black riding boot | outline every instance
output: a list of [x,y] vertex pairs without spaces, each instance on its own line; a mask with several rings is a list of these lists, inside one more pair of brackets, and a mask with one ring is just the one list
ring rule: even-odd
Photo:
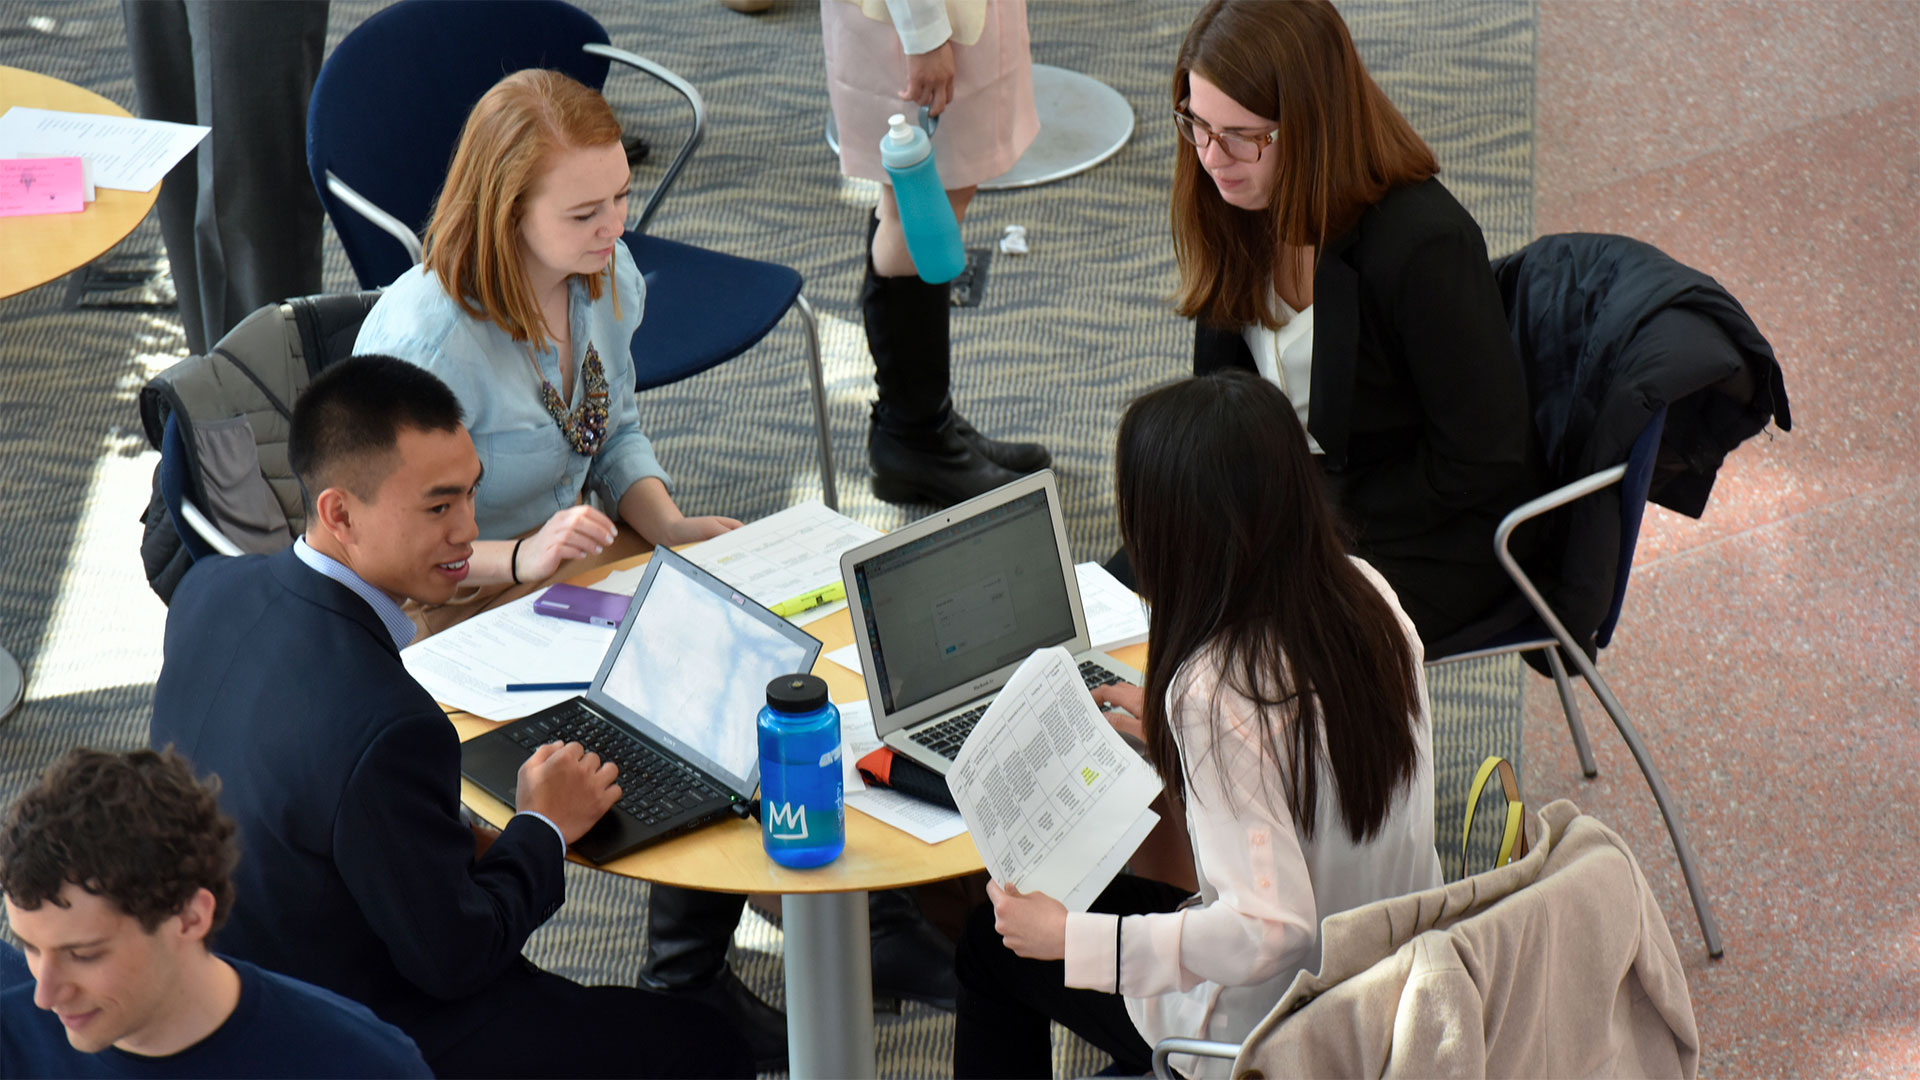
[[950,394],[949,288],[943,284],[929,284],[917,276],[879,277],[871,260],[871,241],[877,218],[870,222],[865,274],[860,295],[863,319],[874,363],[878,396],[870,423],[869,448],[875,475],[874,491],[882,499],[894,502],[931,502],[944,506],[981,494],[1052,462],[1046,448],[1030,443],[1001,443],[982,436],[953,409]]
[[710,892],[653,884],[647,910],[647,942],[637,983],[642,989],[684,996],[711,1006],[730,1018],[743,1036],[759,1072],[784,1070],[787,1060],[787,1033],[785,1015],[757,997],[738,977],[727,964],[727,949],[746,903],[745,895]]

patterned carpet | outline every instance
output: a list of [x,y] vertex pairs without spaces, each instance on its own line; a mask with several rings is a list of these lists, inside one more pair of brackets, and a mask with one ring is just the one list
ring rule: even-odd
[[[1054,451],[1076,558],[1102,558],[1115,547],[1110,470],[1112,427],[1130,396],[1187,371],[1190,330],[1166,305],[1174,283],[1164,204],[1176,135],[1166,120],[1168,67],[1197,3],[1135,0],[1125,4],[1035,4],[1030,17],[1035,60],[1093,75],[1125,95],[1139,118],[1134,142],[1094,172],[1053,186],[982,195],[964,228],[968,244],[986,245],[1014,222],[1026,226],[1033,254],[995,259],[982,305],[954,315],[956,399],[977,424],[994,435],[1043,439]],[[75,743],[125,747],[142,741],[164,610],[146,589],[135,552],[153,464],[132,406],[138,386],[185,350],[172,313],[134,305],[70,309],[58,283],[0,302],[0,640],[29,670],[28,704],[0,733],[0,799],[9,799],[51,758]],[[873,185],[842,180],[821,136],[825,116],[817,5],[802,0],[750,18],[707,0],[638,4],[586,3],[618,44],[671,66],[697,84],[711,107],[711,134],[651,227],[656,234],[797,267],[820,314],[843,510],[880,528],[895,528],[917,513],[875,501],[868,490],[863,436],[871,373],[855,307],[863,220],[876,197]],[[1353,0],[1341,4],[1372,72],[1439,154],[1445,181],[1481,222],[1496,255],[1531,238],[1534,7],[1505,0]],[[800,384],[801,330],[790,321],[738,362],[640,398],[641,413],[688,511],[755,517],[819,492]],[[13,0],[0,9],[0,62],[75,81],[131,108],[135,105],[119,7],[113,0]],[[1508,661],[1460,665],[1433,673],[1440,836],[1458,838],[1459,800],[1483,753],[1518,755],[1520,666]],[[644,885],[571,870],[569,902],[530,947],[534,960],[586,981],[630,981],[637,961]],[[882,1075],[945,1076],[951,1027],[946,1016],[915,1007],[879,1026]],[[650,184],[680,129],[677,108],[645,78],[617,75],[607,89],[624,122],[662,149],[639,176]],[[781,997],[778,929],[750,914],[735,941],[743,977],[777,1004]],[[1105,1064],[1099,1053],[1060,1039],[1059,1072],[1085,1076]],[[149,218],[107,261],[161,253],[157,221]],[[330,38],[335,43],[381,3],[334,0]],[[330,236],[327,288],[357,287]]]

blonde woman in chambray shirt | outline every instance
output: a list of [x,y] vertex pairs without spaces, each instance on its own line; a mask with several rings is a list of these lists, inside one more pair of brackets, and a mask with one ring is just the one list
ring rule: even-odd
[[[548,582],[648,548],[707,539],[740,525],[727,517],[684,517],[671,495],[670,481],[638,423],[631,339],[644,314],[644,282],[622,238],[630,178],[617,122],[602,95],[558,72],[532,69],[509,74],[485,94],[470,113],[427,232],[424,260],[385,289],[358,335],[356,353],[393,355],[435,372],[458,396],[484,470],[475,505],[480,537],[466,566],[448,567],[465,585],[448,604],[408,610],[427,634]],[[590,485],[628,528],[581,500]]]

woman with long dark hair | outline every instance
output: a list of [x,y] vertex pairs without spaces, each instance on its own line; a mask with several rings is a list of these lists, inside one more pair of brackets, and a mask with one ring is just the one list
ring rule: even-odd
[[955,1073],[960,1077],[1049,1075],[1048,1020],[1058,1020],[1107,1051],[1128,1071],[1145,1071],[1153,1042],[1172,1035],[1240,1041],[1277,1001],[1298,971],[1319,965],[1319,923],[1329,914],[1441,883],[1434,843],[1431,740],[1419,638],[1385,581],[1365,561],[1348,556],[1295,410],[1277,386],[1248,374],[1228,372],[1165,386],[1134,401],[1120,422],[1116,459],[1116,492],[1123,543],[1151,612],[1146,686],[1095,690],[1116,726],[1140,738],[1172,797],[1184,805],[1199,894],[1129,875],[1118,877],[1087,913],[1070,914],[1053,898],[988,886],[992,904],[976,911],[960,944]]
[[[1178,132],[1170,217],[1179,275],[1175,310],[1196,322],[1194,373],[1233,367],[1256,372],[1284,390],[1304,424],[1331,496],[1352,525],[1356,549],[1386,576],[1435,656],[1471,646],[1498,630],[1513,588],[1493,555],[1493,531],[1506,512],[1545,488],[1522,363],[1513,345],[1480,228],[1440,182],[1434,155],[1366,72],[1341,17],[1327,1],[1212,0],[1196,18],[1180,50],[1170,93]],[[1531,535],[1523,532],[1514,547],[1524,558]]]

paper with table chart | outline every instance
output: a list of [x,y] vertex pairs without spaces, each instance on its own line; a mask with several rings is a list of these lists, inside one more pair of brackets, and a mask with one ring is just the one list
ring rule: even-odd
[[15,106],[0,115],[0,157],[16,157],[24,153],[85,158],[92,186],[142,192],[151,191],[171,168],[195,148],[210,131],[210,127],[88,113],[68,112]]
[[[617,630],[537,614],[532,606],[539,593],[534,593],[455,625],[401,651],[401,658],[409,673],[440,703],[495,721],[517,719],[579,695],[583,691],[506,692],[503,688],[510,683],[589,682],[595,677]],[[633,593],[637,579],[622,591]]]
[[1163,787],[1151,766],[1131,750],[1095,707],[1071,654],[1060,647],[1037,650],[1019,667],[965,741],[946,779],[991,876],[1024,892],[1042,892],[1059,900],[1071,911],[1086,911],[1159,819],[1148,807]]
[[[879,537],[882,533],[831,510],[819,501],[808,501],[778,512],[685,550],[681,554],[764,606],[771,607],[809,591],[841,581],[839,556],[846,551]],[[810,609],[791,617],[789,622],[804,624],[845,609],[843,601]]]
[[965,821],[957,812],[884,787],[867,785],[857,767],[858,760],[883,745],[875,732],[869,705],[863,701],[837,704],[841,717],[843,775],[846,805],[929,844],[936,844],[966,832]]

